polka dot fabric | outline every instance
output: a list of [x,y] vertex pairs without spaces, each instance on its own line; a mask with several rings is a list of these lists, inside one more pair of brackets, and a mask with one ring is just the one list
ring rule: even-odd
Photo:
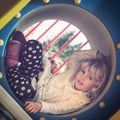
[[22,54],[22,58],[20,68],[21,73],[25,75],[27,78],[35,76],[36,78],[38,73],[42,68],[42,47],[41,43],[38,43],[40,42],[33,40],[31,40],[27,42],[26,43],[23,48]]
[[25,75],[20,74],[19,69],[18,67],[12,67],[14,68],[9,68],[8,73],[7,71],[7,76],[8,82],[11,88],[16,95],[20,100],[24,101],[28,99],[30,99],[34,97],[36,91],[35,91],[31,85],[31,81],[30,77],[29,79],[24,76]]
[[20,66],[15,66],[11,68],[9,68],[6,72],[6,76],[9,84],[11,88],[18,98],[22,100],[23,101],[25,101],[29,99],[33,98],[36,92],[33,88],[31,84],[31,80],[33,77],[37,77],[38,73],[39,72],[41,71],[43,66],[42,65],[42,47],[41,43],[37,42],[39,41],[34,40],[31,40],[27,41],[22,49],[22,57],[20,62],[21,62]]

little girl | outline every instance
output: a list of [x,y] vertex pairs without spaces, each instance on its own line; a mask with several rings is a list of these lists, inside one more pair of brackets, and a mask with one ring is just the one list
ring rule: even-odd
[[[20,99],[24,101],[26,106],[25,109],[27,112],[34,113],[39,112],[55,114],[64,114],[69,113],[82,108],[99,96],[105,85],[109,75],[109,68],[104,56],[97,50],[84,50],[82,51],[77,51],[72,54],[69,60],[67,70],[66,72],[53,76],[49,75],[50,71],[51,65],[49,60],[45,59],[44,68],[44,70],[41,75],[41,72],[40,67],[38,68],[36,73],[32,76],[29,74],[32,74],[33,70],[29,72],[28,70],[28,78],[24,73],[25,69],[28,69],[28,67],[32,67],[37,62],[35,62],[29,66],[26,66],[27,62],[29,62],[25,58],[23,63],[21,60],[21,65],[19,66],[9,64],[8,66],[10,67],[7,71],[7,77],[10,85],[14,92]],[[22,53],[24,53],[22,57],[26,57],[24,56],[26,50],[22,49]],[[37,81],[36,84],[31,84],[31,81]],[[24,48],[30,50],[33,49],[31,45],[31,49],[27,46],[28,47]],[[21,83],[25,83],[28,82],[26,87]],[[27,42],[26,41],[25,45],[31,42],[31,40]],[[30,59],[34,59],[34,56],[31,56]],[[22,68],[22,64],[24,65],[24,69]],[[38,58],[34,61],[39,60],[39,56]],[[39,51],[36,48],[36,52]],[[41,62],[41,58],[39,62],[40,64]],[[31,101],[27,100],[31,98]],[[27,56],[31,55],[33,54],[27,54],[29,55]],[[42,66],[40,65],[38,63],[38,66]],[[36,44],[37,46],[37,41]],[[39,42],[38,45],[40,44]]]

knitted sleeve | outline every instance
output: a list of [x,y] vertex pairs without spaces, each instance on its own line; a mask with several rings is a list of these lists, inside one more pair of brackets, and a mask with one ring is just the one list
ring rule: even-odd
[[54,114],[64,114],[69,113],[82,108],[87,104],[90,102],[86,99],[80,98],[82,99],[78,98],[80,97],[74,96],[73,97],[68,99],[69,100],[63,101],[58,101],[50,103],[46,102],[42,102],[44,101],[40,102],[42,103],[42,108],[40,112]]

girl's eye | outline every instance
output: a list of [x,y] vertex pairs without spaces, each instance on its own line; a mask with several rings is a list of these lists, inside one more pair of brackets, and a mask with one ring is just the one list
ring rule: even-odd
[[85,71],[83,70],[81,70],[84,75]]
[[92,80],[91,76],[90,78],[89,76],[89,80]]

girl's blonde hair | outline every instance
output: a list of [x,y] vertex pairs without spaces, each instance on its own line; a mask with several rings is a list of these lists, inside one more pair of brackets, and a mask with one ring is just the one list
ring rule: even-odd
[[88,90],[87,96],[90,100],[91,101],[95,100],[100,94],[103,90],[108,80],[109,72],[110,69],[106,59],[102,57],[102,58],[86,59],[81,60],[80,65],[80,69],[87,67],[89,67],[89,70],[92,75],[94,75],[94,77],[96,81],[96,82],[100,83],[97,85],[93,87],[95,88],[92,88],[89,92]]

